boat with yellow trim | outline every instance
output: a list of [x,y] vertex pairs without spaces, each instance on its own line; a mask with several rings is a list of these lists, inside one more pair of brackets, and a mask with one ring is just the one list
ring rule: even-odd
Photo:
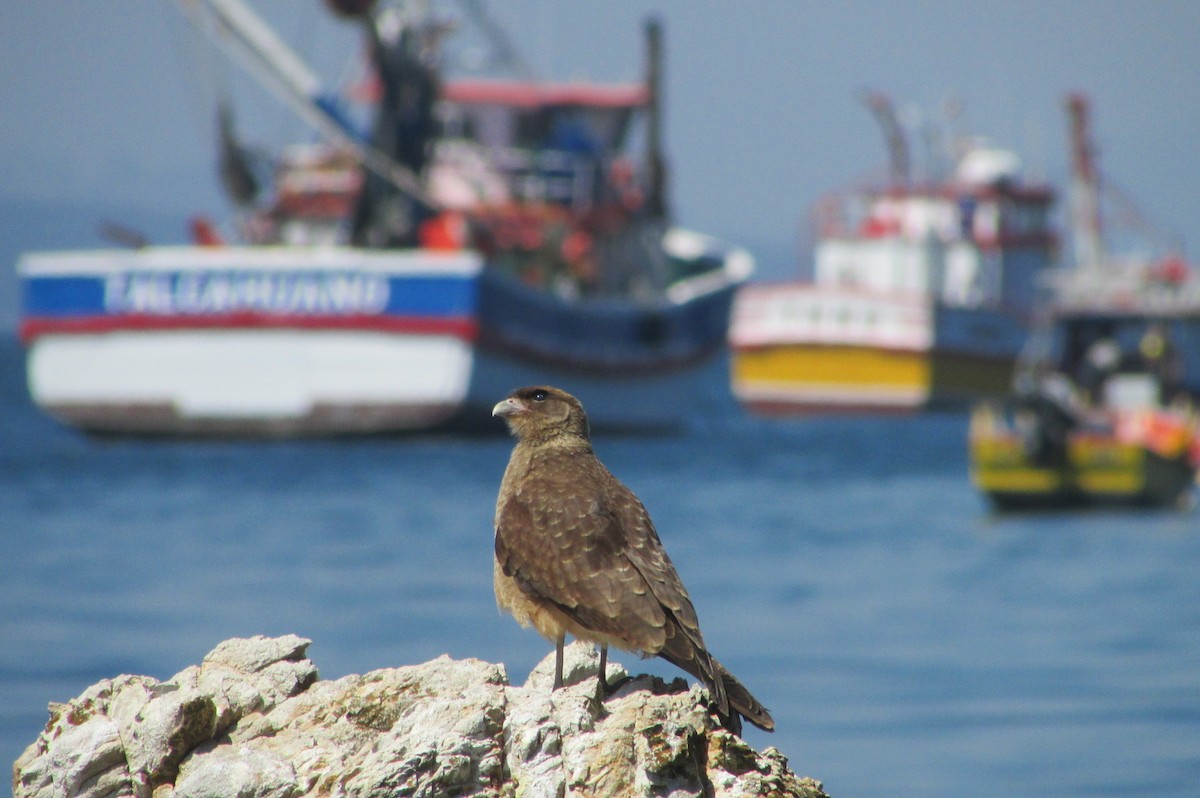
[[1200,466],[1200,417],[1195,410],[1200,399],[1200,274],[1177,255],[1115,257],[1106,250],[1102,238],[1100,183],[1092,156],[1086,98],[1074,94],[1068,98],[1073,156],[1073,238],[1076,267],[1056,271],[1047,282],[1048,298],[1039,332],[1029,340],[1012,398],[1004,403],[986,403],[973,410],[969,435],[970,477],[998,508],[1102,504],[1169,505],[1188,501]]
[[732,393],[751,412],[785,414],[824,411],[910,411],[946,406],[968,407],[974,399],[1002,396],[1011,384],[1016,360],[1031,329],[1039,276],[1053,265],[1058,241],[1048,221],[1055,194],[1048,186],[1023,180],[1018,156],[975,139],[958,141],[943,162],[926,165],[924,176],[913,176],[904,139],[887,98],[870,94],[867,101],[883,125],[892,149],[890,176],[885,183],[832,194],[819,203],[816,214],[817,240],[812,280],[744,285],[735,300],[730,330]]

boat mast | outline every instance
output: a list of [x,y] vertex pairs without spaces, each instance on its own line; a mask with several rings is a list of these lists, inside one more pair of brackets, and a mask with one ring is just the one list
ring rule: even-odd
[[645,25],[646,53],[646,83],[649,97],[647,112],[647,170],[649,186],[647,194],[646,211],[652,219],[666,219],[669,214],[667,195],[667,167],[662,145],[662,24],[657,18],[649,18]]
[[911,171],[909,149],[903,130],[898,121],[894,106],[891,100],[886,94],[876,91],[866,91],[862,96],[862,101],[872,113],[884,136],[889,156],[889,185],[893,188],[908,187]]
[[1089,101],[1081,92],[1068,95],[1066,103],[1070,122],[1070,138],[1072,178],[1071,193],[1072,232],[1077,268],[1097,269],[1102,265],[1105,255],[1102,233],[1099,178],[1096,166],[1094,145],[1091,139]]

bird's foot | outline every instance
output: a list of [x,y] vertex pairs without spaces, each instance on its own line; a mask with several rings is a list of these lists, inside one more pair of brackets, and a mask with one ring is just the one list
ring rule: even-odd
[[610,715],[604,703],[603,697],[598,692],[589,697],[587,702],[592,714],[597,720],[605,718]]
[[628,674],[626,674],[610,682],[606,678],[602,678],[598,686],[597,697],[602,700],[612,695],[628,683],[633,681],[634,677]]
[[598,719],[607,717],[609,713],[605,705],[605,700],[609,694],[609,692],[604,680],[600,679],[598,682],[596,691],[589,699],[594,716]]
[[608,712],[605,706],[605,700],[628,683],[633,681],[633,677],[627,674],[622,676],[611,682],[607,680],[602,673],[597,680],[597,688],[590,700],[595,714],[597,718],[607,717]]

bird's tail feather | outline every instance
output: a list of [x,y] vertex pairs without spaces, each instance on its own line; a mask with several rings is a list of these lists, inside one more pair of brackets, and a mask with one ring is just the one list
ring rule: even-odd
[[724,691],[731,709],[759,728],[769,732],[774,731],[774,721],[766,708],[719,662],[714,658],[710,658],[723,683]]
[[740,734],[742,717],[765,731],[774,731],[774,721],[765,707],[717,660],[702,649],[687,645],[688,656],[681,656],[682,652],[669,647],[660,651],[658,655],[701,680],[709,689],[720,713],[728,722],[729,730]]

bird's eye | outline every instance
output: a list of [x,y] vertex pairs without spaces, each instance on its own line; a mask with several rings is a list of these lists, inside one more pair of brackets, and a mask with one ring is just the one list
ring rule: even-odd
[[537,402],[541,402],[545,400],[548,396],[547,392],[543,390],[535,390],[532,395],[532,399]]

